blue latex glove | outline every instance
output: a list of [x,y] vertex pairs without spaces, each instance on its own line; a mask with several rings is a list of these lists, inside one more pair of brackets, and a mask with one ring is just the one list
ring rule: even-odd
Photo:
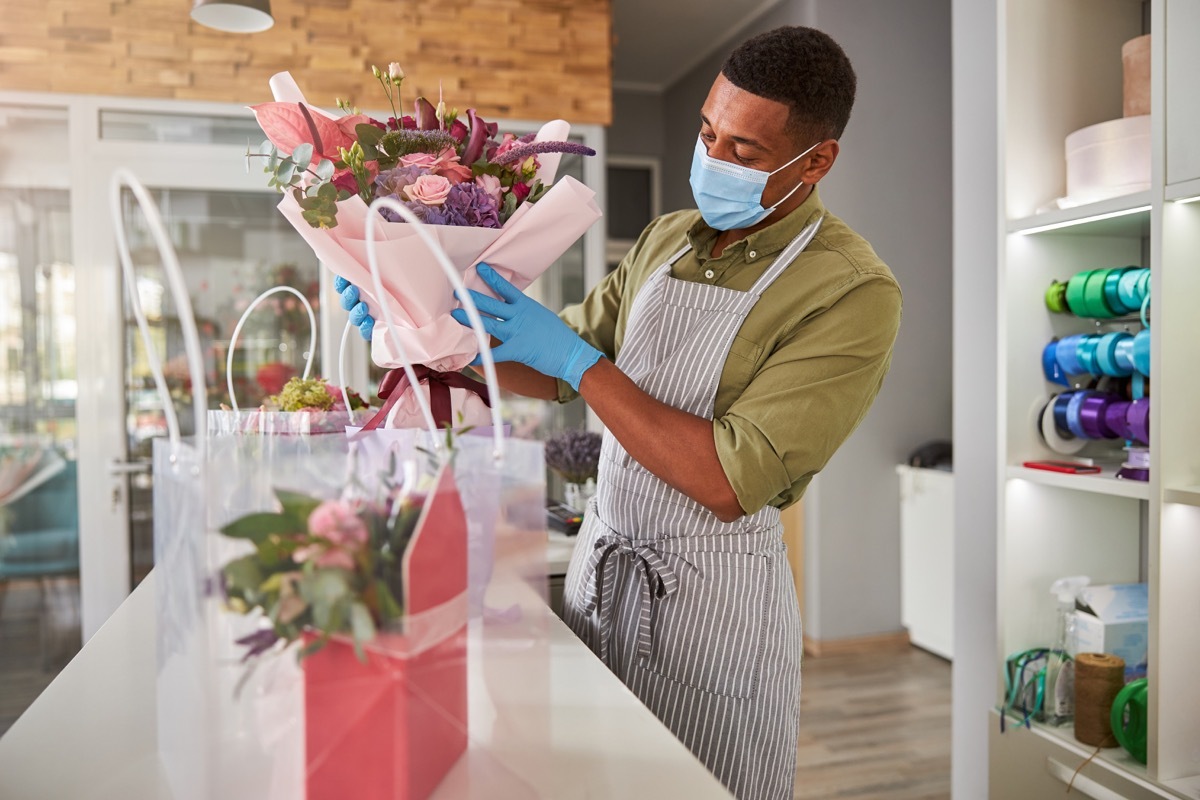
[[[496,362],[512,361],[524,364],[546,375],[564,380],[577,391],[584,372],[597,363],[603,354],[588,344],[550,310],[528,297],[486,264],[481,263],[477,270],[480,277],[502,300],[497,300],[472,290],[470,294],[481,314],[485,330],[503,343],[491,351]],[[470,323],[465,310],[456,308],[451,314],[459,323],[469,327]],[[477,356],[471,365],[480,365],[481,359]]]
[[343,308],[349,312],[349,320],[358,330],[364,340],[371,341],[375,322],[374,318],[370,315],[367,303],[360,300],[360,293],[357,287],[341,276],[335,276],[334,287],[341,297],[340,302]]

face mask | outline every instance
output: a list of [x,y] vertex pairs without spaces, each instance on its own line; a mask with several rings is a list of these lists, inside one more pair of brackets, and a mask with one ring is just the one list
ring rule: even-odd
[[774,171],[767,172],[720,160],[709,156],[702,141],[698,137],[691,168],[690,182],[695,200],[705,222],[714,229],[722,231],[749,228],[761,222],[801,187],[803,182],[768,209],[761,205],[762,193],[770,176],[789,166],[819,146],[822,142],[817,143]]

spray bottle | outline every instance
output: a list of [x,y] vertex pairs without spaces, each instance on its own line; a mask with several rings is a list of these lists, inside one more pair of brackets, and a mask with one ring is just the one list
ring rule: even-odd
[[1059,579],[1053,583],[1050,591],[1057,601],[1055,637],[1047,662],[1044,686],[1043,721],[1053,725],[1060,725],[1072,720],[1074,713],[1074,664],[1067,652],[1073,625],[1073,614],[1078,593],[1091,582],[1088,576],[1073,576]]

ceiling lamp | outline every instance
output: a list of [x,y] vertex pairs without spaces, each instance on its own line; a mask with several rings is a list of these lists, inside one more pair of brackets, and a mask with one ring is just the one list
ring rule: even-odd
[[264,31],[272,27],[274,20],[270,12],[269,0],[195,0],[191,14],[191,18],[198,23],[217,30],[234,33],[252,33]]

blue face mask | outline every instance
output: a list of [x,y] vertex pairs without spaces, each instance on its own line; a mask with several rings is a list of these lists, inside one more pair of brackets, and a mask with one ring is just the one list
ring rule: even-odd
[[761,206],[762,193],[770,176],[789,166],[819,146],[822,142],[817,143],[774,171],[767,172],[720,160],[709,156],[702,140],[698,138],[691,168],[690,182],[695,200],[705,222],[712,228],[722,231],[752,227],[762,221],[804,184],[799,184],[770,208]]

